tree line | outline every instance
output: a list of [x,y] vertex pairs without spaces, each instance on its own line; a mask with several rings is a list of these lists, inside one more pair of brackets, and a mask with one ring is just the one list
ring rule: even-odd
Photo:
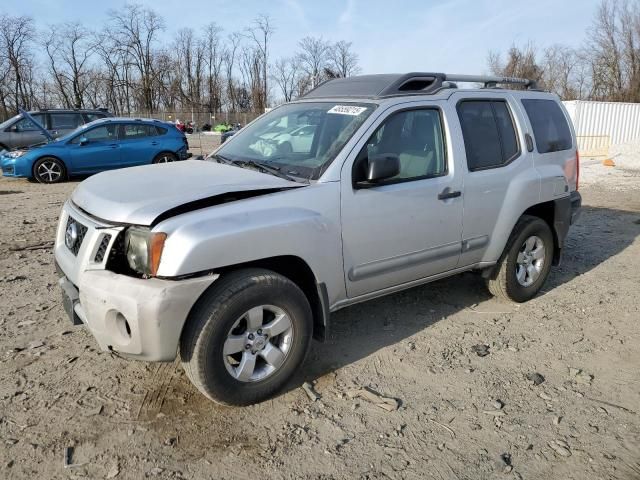
[[300,96],[326,79],[353,75],[359,71],[358,57],[353,51],[351,42],[341,41],[332,43],[320,37],[307,36],[299,41],[297,52],[291,57],[273,58],[271,54],[271,40],[277,29],[268,15],[259,15],[242,31],[227,33],[217,23],[211,23],[201,29],[183,28],[170,41],[165,38],[165,20],[152,9],[138,4],[129,4],[119,10],[109,10],[104,28],[94,31],[77,22],[65,23],[38,30],[33,17],[0,14],[0,118],[6,118],[16,113],[18,108],[32,109],[57,107],[68,108],[94,108],[105,107],[115,114],[152,113],[164,111],[229,112],[262,112],[266,107]]
[[493,51],[488,54],[488,68],[494,75],[522,77],[536,80],[541,88],[555,92],[564,100],[584,99],[606,101],[640,102],[640,0],[603,0],[597,8],[591,24],[586,31],[586,39],[581,46],[575,48],[564,45],[553,45],[540,50],[531,42],[523,46],[513,46],[504,54]]

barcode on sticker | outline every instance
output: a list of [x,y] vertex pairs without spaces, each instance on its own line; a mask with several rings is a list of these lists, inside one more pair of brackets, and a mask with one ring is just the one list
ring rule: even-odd
[[353,106],[347,105],[336,105],[330,109],[327,113],[339,114],[356,116],[359,115],[366,110],[366,107]]

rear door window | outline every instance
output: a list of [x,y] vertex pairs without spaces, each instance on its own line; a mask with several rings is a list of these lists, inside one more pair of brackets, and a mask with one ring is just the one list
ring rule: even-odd
[[125,124],[123,127],[123,140],[138,139],[157,135],[157,132],[154,126],[147,125],[143,124]]
[[570,128],[566,118],[556,101],[541,99],[523,99],[522,103],[532,125],[536,145],[538,152],[542,154],[552,152],[567,150],[571,149],[573,145]]
[[51,129],[54,130],[74,130],[79,126],[85,124],[81,114],[77,113],[50,113]]
[[468,169],[472,171],[501,167],[509,163],[519,155],[520,150],[513,119],[507,104],[505,100],[466,100],[459,103],[457,109],[461,124],[464,139]]

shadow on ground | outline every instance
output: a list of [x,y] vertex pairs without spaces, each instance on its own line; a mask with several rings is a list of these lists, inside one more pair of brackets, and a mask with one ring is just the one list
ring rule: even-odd
[[[289,384],[287,391],[297,388],[304,382],[315,379],[368,356],[380,349],[399,342],[453,314],[491,298],[484,285],[483,279],[477,274],[465,273],[340,310],[331,316],[331,332],[326,342],[313,344],[305,365]],[[604,208],[584,207],[580,218],[572,228],[565,244],[562,265],[553,268],[541,294],[561,287],[578,276],[586,273],[622,251],[632,243],[640,232],[640,213]]]

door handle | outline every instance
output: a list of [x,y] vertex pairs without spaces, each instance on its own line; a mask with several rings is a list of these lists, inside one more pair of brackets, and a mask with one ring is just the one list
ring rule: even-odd
[[153,141],[152,140],[151,145],[155,146],[159,144],[157,143],[159,142]]
[[117,144],[110,144],[109,146],[113,149],[118,148],[119,145]]
[[461,191],[453,191],[448,187],[438,194],[438,199],[441,200],[445,200],[453,198],[456,198],[461,196]]

